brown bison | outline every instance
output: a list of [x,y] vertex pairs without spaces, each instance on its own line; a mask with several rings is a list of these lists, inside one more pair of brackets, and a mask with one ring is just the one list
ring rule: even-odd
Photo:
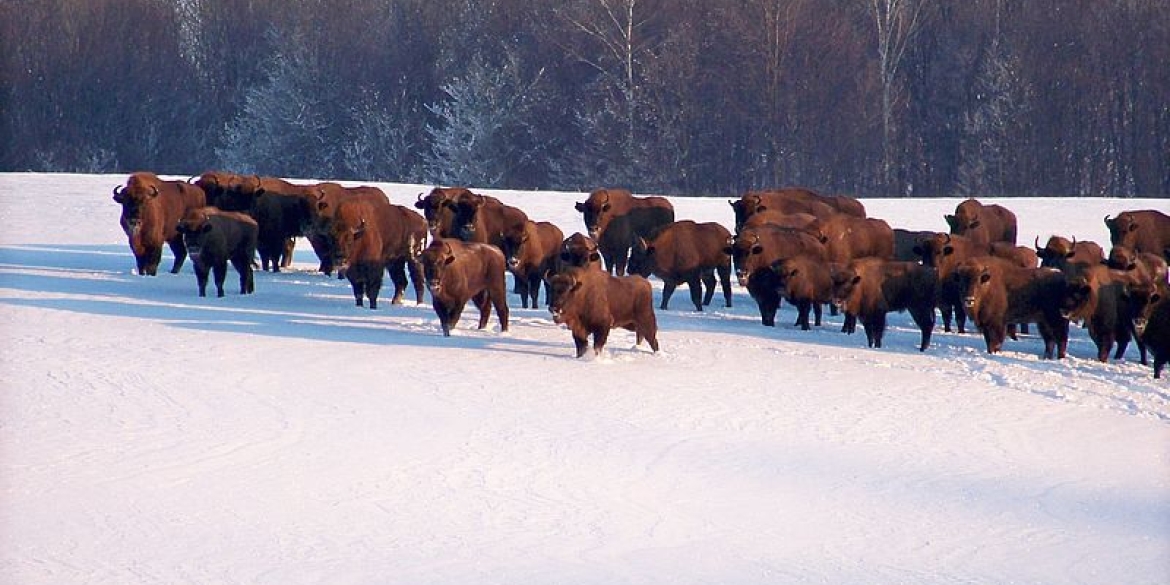
[[795,325],[804,330],[810,330],[809,317],[810,309],[813,314],[816,327],[822,326],[822,305],[832,302],[833,279],[831,266],[822,260],[803,255],[799,255],[777,261],[771,267],[776,276],[778,294],[798,309],[798,315]]
[[429,229],[433,237],[453,238],[457,237],[454,230],[454,199],[464,193],[471,193],[468,189],[461,187],[451,187],[447,188],[435,187],[425,197],[420,193],[414,205],[422,212],[427,221]]
[[939,283],[935,269],[908,261],[890,261],[877,258],[862,258],[850,262],[848,266],[833,273],[832,299],[846,315],[855,315],[864,326],[868,347],[881,349],[887,322],[886,317],[889,312],[909,311],[913,320],[921,331],[920,351],[925,351],[929,344],[934,326],[934,314]]
[[331,222],[334,262],[337,267],[339,278],[345,278],[350,282],[357,306],[363,306],[363,298],[369,298],[369,309],[376,309],[384,273],[388,271],[394,286],[393,304],[402,304],[407,286],[407,272],[413,283],[416,301],[423,302],[423,284],[422,269],[418,257],[427,237],[426,221],[413,210],[376,199],[355,197],[339,202]]
[[995,242],[1007,242],[1015,245],[1017,238],[1017,219],[1013,212],[999,205],[985,205],[974,199],[968,199],[957,205],[954,215],[945,215],[944,217],[950,227],[950,233],[967,236],[977,243],[986,245]]
[[1004,259],[984,256],[967,259],[955,269],[953,276],[962,292],[965,309],[983,333],[988,353],[998,353],[1001,349],[1006,335],[1008,323],[1036,322],[1045,346],[1044,359],[1065,358],[1067,348],[1069,321],[1062,310],[1067,290],[1066,276],[1060,271],[1047,268],[1021,268]]
[[740,229],[743,229],[765,225],[794,229],[805,229],[816,222],[818,218],[810,214],[804,213],[794,213],[788,214],[772,210],[767,210],[762,212],[754,213],[744,221]]
[[1042,267],[1050,267],[1059,269],[1067,272],[1072,264],[1092,265],[1101,264],[1105,259],[1103,249],[1097,243],[1090,241],[1078,241],[1074,238],[1070,240],[1060,236],[1052,235],[1047,241],[1045,245],[1041,247],[1037,236],[1034,241],[1036,254]]
[[869,218],[861,218],[840,214],[827,218],[822,218],[807,228],[812,233],[824,244],[830,262],[846,264],[853,259],[871,257],[892,260],[894,252],[894,232],[884,220]]
[[921,256],[920,249],[923,242],[933,239],[936,232],[927,230],[925,231],[917,231],[893,228],[894,242],[894,246],[893,259],[901,261],[921,261]]
[[335,248],[336,244],[332,231],[332,221],[338,207],[342,201],[357,198],[365,198],[378,204],[389,203],[389,199],[381,189],[369,186],[347,187],[331,182],[325,182],[315,186],[316,203],[311,206],[311,219],[305,234],[319,260],[318,271],[327,274],[332,274],[334,267]]
[[1151,253],[1170,260],[1170,216],[1158,210],[1138,210],[1136,211],[1124,211],[1118,214],[1116,218],[1105,217],[1104,221],[1110,232],[1111,245],[1116,246],[1124,246],[1140,253]]
[[1168,284],[1168,276],[1170,272],[1167,261],[1158,255],[1147,253],[1137,253],[1124,246],[1115,246],[1111,249],[1105,264],[1113,269],[1125,271],[1136,271],[1157,286],[1165,288]]
[[502,333],[508,330],[509,311],[506,301],[505,261],[502,252],[495,246],[480,243],[466,242],[452,238],[437,238],[421,253],[421,261],[433,302],[433,307],[439,319],[444,336],[450,336],[451,330],[455,327],[468,300],[472,300],[481,313],[477,328],[484,329],[487,325],[494,305]]
[[[520,295],[523,308],[529,308],[529,298],[533,309],[537,307],[539,292],[544,274],[551,270],[556,270],[563,240],[563,232],[551,222],[535,222],[528,219],[523,225],[523,229],[518,229],[514,226],[504,233],[502,248],[508,269],[513,275]],[[546,305],[552,292],[546,287]]]
[[125,186],[113,188],[113,199],[122,206],[120,224],[129,241],[129,245],[135,257],[138,274],[155,276],[160,262],[164,243],[169,246],[174,256],[171,273],[179,273],[187,254],[182,235],[177,230],[178,223],[188,211],[206,206],[206,195],[200,187],[183,181],[164,181],[152,172],[136,172],[129,176]]
[[742,231],[749,219],[758,214],[770,211],[784,215],[805,214],[820,218],[827,218],[839,213],[838,209],[813,191],[800,188],[789,188],[771,191],[754,191],[746,193],[737,200],[729,202],[735,215],[736,232]]
[[510,231],[514,233],[523,231],[528,220],[527,216],[522,210],[505,204],[495,198],[466,191],[457,195],[451,202],[454,213],[452,225],[456,237],[464,241],[486,243],[503,249],[504,234]]
[[556,271],[560,272],[569,267],[582,267],[589,266],[602,271],[601,258],[597,243],[591,238],[578,232],[565,239],[562,244]]
[[744,230],[730,239],[725,250],[732,258],[739,284],[746,288],[759,307],[762,325],[774,326],[781,299],[776,273],[771,269],[772,265],[783,259],[800,255],[806,255],[823,262],[827,260],[827,252],[823,244],[815,237],[805,231],[764,226]]
[[317,193],[314,185],[293,184],[278,177],[242,176],[240,185],[230,193],[232,197],[228,209],[246,211],[255,219],[259,227],[257,247],[263,270],[277,272],[290,261],[292,248],[290,241],[309,232],[315,212]]
[[[1129,343],[1136,335],[1133,320],[1139,316],[1155,290],[1154,283],[1137,271],[1120,271],[1098,264],[1087,268],[1076,276],[1069,278],[1068,289],[1062,308],[1068,318],[1084,321],[1090,337],[1098,347],[1097,360],[1106,362],[1115,343],[1117,347],[1114,359],[1122,359]],[[1146,364],[1146,349],[1139,339],[1138,346],[1142,364]]]
[[1153,356],[1154,379],[1160,378],[1163,368],[1170,360],[1170,295],[1162,291],[1152,293],[1147,305],[1139,317],[1135,321],[1135,328],[1140,339]]
[[662,228],[674,221],[674,209],[668,199],[661,197],[634,197],[629,191],[620,189],[600,189],[591,193],[585,202],[576,203],[575,209],[583,215],[584,223],[590,237],[596,241],[601,255],[610,274],[625,275],[630,248],[636,237],[652,237]]
[[611,329],[619,327],[635,332],[637,346],[645,339],[655,353],[659,350],[656,319],[653,308],[652,287],[643,276],[615,276],[586,267],[573,267],[550,277],[550,285],[554,293],[549,308],[555,322],[567,326],[571,332],[578,358],[583,357],[588,347],[588,338],[592,334],[594,354],[599,355],[604,347]]
[[[660,310],[667,310],[670,297],[679,284],[684,283],[688,285],[692,302],[698,312],[705,305],[709,305],[715,293],[715,278],[717,273],[727,307],[732,307],[732,298],[730,278],[731,258],[725,251],[726,245],[731,236],[730,232],[720,224],[712,222],[705,223],[683,220],[668,225],[652,238],[638,238],[632,248],[628,266],[630,273],[648,277],[652,274],[662,279],[664,285]],[[702,284],[706,284],[706,295],[702,290]]]
[[[223,210],[232,211],[231,203],[237,199],[236,193],[242,182],[242,178],[237,174],[224,171],[208,171],[187,181],[201,188],[205,192],[207,205]],[[245,209],[236,209],[233,211],[248,211]]]
[[176,228],[183,238],[194,267],[200,297],[205,297],[209,273],[213,272],[218,297],[225,297],[224,286],[229,261],[239,275],[240,283],[240,294],[250,294],[254,292],[254,282],[252,260],[255,254],[258,230],[256,222],[248,215],[238,212],[225,212],[213,207],[188,210]]

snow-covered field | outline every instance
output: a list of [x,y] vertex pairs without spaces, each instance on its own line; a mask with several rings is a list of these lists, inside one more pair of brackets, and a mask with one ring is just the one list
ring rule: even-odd
[[[317,260],[301,241],[292,272],[257,275],[255,296],[239,297],[230,273],[227,298],[198,298],[189,263],[179,275],[138,278],[109,193],[125,176],[3,174],[0,188],[0,583],[400,583],[405,584],[1170,583],[1170,384],[1137,363],[1136,347],[1119,363],[1099,364],[1085,331],[1074,327],[1067,361],[1042,361],[1036,336],[1009,343],[1002,355],[988,356],[979,336],[937,333],[924,355],[914,349],[918,334],[907,315],[893,315],[885,349],[866,350],[864,334],[843,335],[837,316],[810,333],[793,329],[794,311],[785,304],[775,329],[760,326],[756,306],[737,286],[733,308],[693,312],[682,289],[659,316],[661,354],[633,348],[633,334],[616,330],[602,359],[574,360],[570,336],[543,309],[523,310],[513,296],[512,329],[476,331],[471,307],[452,338],[442,338],[430,305],[354,307],[348,284],[313,272]],[[1019,215],[1022,244],[1054,233],[1108,243],[1102,217],[1129,208],[1170,208],[1166,200],[1013,199],[1002,201]],[[941,230],[957,199],[865,200],[869,213],[898,227]],[[490,192],[569,233],[583,229],[572,204],[581,194]],[[678,218],[732,222],[727,199],[674,199]],[[413,202],[421,185],[380,185],[399,203]]]

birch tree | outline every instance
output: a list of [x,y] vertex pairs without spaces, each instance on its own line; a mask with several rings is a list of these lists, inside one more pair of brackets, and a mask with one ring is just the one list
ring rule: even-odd
[[900,97],[899,74],[908,49],[912,44],[917,33],[924,24],[926,0],[865,0],[875,29],[879,79],[881,87],[882,159],[880,177],[883,189],[894,189],[894,168],[897,164],[894,143],[896,129],[895,108]]

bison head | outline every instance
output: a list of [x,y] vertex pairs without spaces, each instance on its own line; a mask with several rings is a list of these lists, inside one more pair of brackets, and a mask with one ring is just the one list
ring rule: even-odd
[[983,207],[981,203],[974,199],[967,199],[957,206],[952,220],[948,217],[948,222],[952,229],[952,233],[960,234],[964,234],[979,227],[981,223],[980,215]]
[[994,282],[994,277],[991,268],[978,261],[968,260],[959,265],[952,274],[952,279],[959,291],[963,305],[969,315],[975,314],[977,307],[988,294]]
[[639,274],[645,277],[649,277],[653,272],[657,265],[656,247],[654,243],[641,237],[636,237],[630,251],[627,267],[628,274]]
[[447,189],[436,187],[424,197],[420,192],[414,206],[421,210],[428,223],[428,228],[432,233],[441,234],[445,228],[450,225],[453,214],[453,201],[455,196],[467,189]]
[[206,237],[214,229],[207,212],[199,210],[192,210],[179,221],[176,230],[181,235],[190,258],[195,262],[199,261]]
[[852,268],[842,266],[838,266],[831,271],[832,290],[831,295],[833,304],[839,309],[844,312],[849,312],[848,306],[851,299],[861,283],[863,277]]
[[592,239],[578,232],[567,238],[563,241],[561,250],[560,259],[565,265],[572,266],[586,266],[592,263],[600,262],[600,256],[596,242]]
[[433,296],[438,295],[442,290],[444,283],[444,277],[448,269],[457,259],[456,253],[450,244],[440,239],[435,239],[420,255],[419,259],[423,267],[426,283]]
[[1135,238],[1135,234],[1139,228],[1139,224],[1130,212],[1123,212],[1113,219],[1107,215],[1104,221],[1110,232],[1111,244],[1114,246],[1123,245],[1131,247]]
[[599,240],[613,218],[611,198],[609,191],[604,189],[592,192],[585,202],[575,203],[575,209],[584,215],[584,222],[589,236],[595,240]]
[[1069,239],[1058,236],[1051,236],[1044,247],[1039,246],[1038,235],[1034,241],[1037,256],[1041,259],[1041,267],[1053,267],[1060,266],[1075,254],[1075,239],[1070,241]]
[[346,221],[342,218],[335,218],[331,225],[331,234],[334,241],[333,252],[333,262],[337,269],[337,279],[344,279],[355,250],[361,245],[368,232],[368,224],[366,218],[360,216],[355,223]]
[[501,244],[501,250],[504,254],[507,266],[511,269],[517,269],[531,239],[535,236],[533,228],[535,224],[529,221],[524,224],[522,228],[519,226],[513,226],[506,230],[503,236]]
[[584,283],[572,272],[553,275],[547,280],[551,291],[550,299],[548,308],[556,324],[563,324],[572,308],[577,302],[578,295]]
[[1124,246],[1113,246],[1106,261],[1107,266],[1113,269],[1125,271],[1130,271],[1137,268],[1137,254],[1131,249]]
[[729,239],[727,245],[724,249],[724,253],[731,256],[736,270],[736,275],[740,286],[746,287],[750,279],[751,270],[748,266],[748,261],[751,256],[762,254],[764,250],[761,244],[759,234],[749,231],[734,236]]
[[452,228],[459,239],[466,241],[473,241],[476,235],[479,212],[487,201],[483,196],[475,194],[469,191],[464,191],[448,203],[453,212]]

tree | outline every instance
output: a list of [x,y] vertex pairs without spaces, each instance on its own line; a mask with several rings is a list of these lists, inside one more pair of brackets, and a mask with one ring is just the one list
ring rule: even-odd
[[898,190],[894,182],[894,171],[896,155],[894,151],[895,117],[895,106],[900,95],[898,81],[901,66],[907,51],[923,24],[925,0],[865,0],[874,25],[879,77],[881,88],[882,159],[880,176],[883,188],[889,191]]

